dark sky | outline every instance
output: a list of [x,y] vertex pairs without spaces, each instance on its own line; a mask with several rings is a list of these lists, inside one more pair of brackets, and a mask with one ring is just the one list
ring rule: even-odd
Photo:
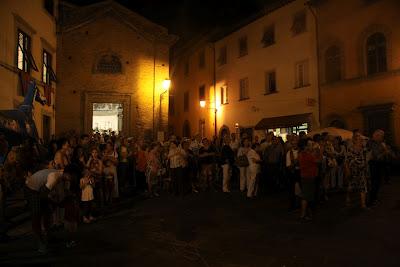
[[[117,2],[127,7],[151,20],[168,28],[170,32],[179,35],[183,39],[187,39],[214,27],[219,26],[226,26],[237,22],[260,10],[265,4],[277,0],[186,0],[117,0]],[[85,5],[100,2],[99,0],[67,0],[72,3],[79,5]]]

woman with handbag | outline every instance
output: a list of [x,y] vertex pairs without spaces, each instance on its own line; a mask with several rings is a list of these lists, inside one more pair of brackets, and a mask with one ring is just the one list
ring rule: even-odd
[[241,192],[245,192],[247,186],[246,184],[247,178],[247,174],[248,170],[247,169],[249,165],[249,161],[247,157],[247,153],[249,152],[250,148],[250,143],[249,139],[246,138],[242,140],[242,144],[238,151],[237,157],[236,164],[239,168],[240,172],[240,190]]

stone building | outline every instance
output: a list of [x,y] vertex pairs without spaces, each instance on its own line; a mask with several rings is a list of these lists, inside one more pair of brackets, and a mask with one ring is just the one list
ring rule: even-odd
[[321,89],[320,93],[321,103],[321,117],[323,126],[334,126],[351,129],[361,129],[366,135],[370,135],[375,129],[380,128],[386,131],[389,142],[400,145],[400,112],[399,108],[400,100],[400,0],[327,0],[313,2],[318,15],[318,28],[319,68]]
[[[209,137],[214,135],[214,118],[208,115],[213,107],[214,91],[214,47],[211,41],[212,33],[192,40],[178,49],[175,47],[173,56],[171,58],[171,73],[172,85],[169,96],[169,132],[181,136],[189,137],[198,134],[204,137]],[[199,88],[202,88],[204,100],[209,100],[205,108],[201,108],[199,102]]]
[[57,39],[56,34],[57,0],[2,0],[0,6],[0,109],[13,109],[19,106],[23,102],[27,81],[31,80],[35,80],[41,95],[47,97],[47,102],[44,106],[34,101],[34,110],[33,114],[39,137],[48,141],[54,133],[55,117],[54,107],[56,88],[55,78],[57,58],[56,53]]
[[267,131],[273,131],[284,138],[286,134],[319,127],[319,114],[315,18],[304,0],[291,1],[285,0],[267,6],[261,12],[231,28],[212,33],[208,37],[183,53],[178,53],[173,65],[172,79],[174,103],[173,112],[170,116],[170,123],[178,135],[185,135],[190,128],[192,133],[205,133],[202,135],[209,137],[235,131],[246,131],[250,136],[263,134]]
[[[76,7],[63,2],[60,9],[60,24],[57,49],[59,54],[58,67],[59,71],[59,93],[56,104],[57,116],[56,133],[62,133],[71,129],[81,133],[88,133],[94,128],[117,131],[130,136],[141,136],[145,134],[151,136],[158,130],[165,130],[167,123],[168,99],[163,92],[162,83],[165,79],[169,79],[169,48],[177,39],[164,28],[150,21],[113,1],[106,1],[82,7]],[[104,117],[98,121],[102,110],[117,117],[104,122]],[[107,110],[113,108],[118,110]]]

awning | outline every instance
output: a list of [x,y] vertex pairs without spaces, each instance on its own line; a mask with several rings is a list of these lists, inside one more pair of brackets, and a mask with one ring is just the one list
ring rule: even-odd
[[304,123],[310,123],[311,121],[311,113],[304,113],[306,114],[301,114],[285,116],[267,118],[263,118],[255,127],[255,130],[273,129],[278,128],[286,128],[298,126],[303,124]]

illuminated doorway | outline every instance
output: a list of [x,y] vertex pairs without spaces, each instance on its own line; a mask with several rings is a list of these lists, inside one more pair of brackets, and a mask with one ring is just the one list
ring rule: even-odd
[[123,130],[123,105],[120,103],[93,103],[92,108],[93,108],[92,127],[93,131],[95,132],[108,133],[113,132],[118,133]]

